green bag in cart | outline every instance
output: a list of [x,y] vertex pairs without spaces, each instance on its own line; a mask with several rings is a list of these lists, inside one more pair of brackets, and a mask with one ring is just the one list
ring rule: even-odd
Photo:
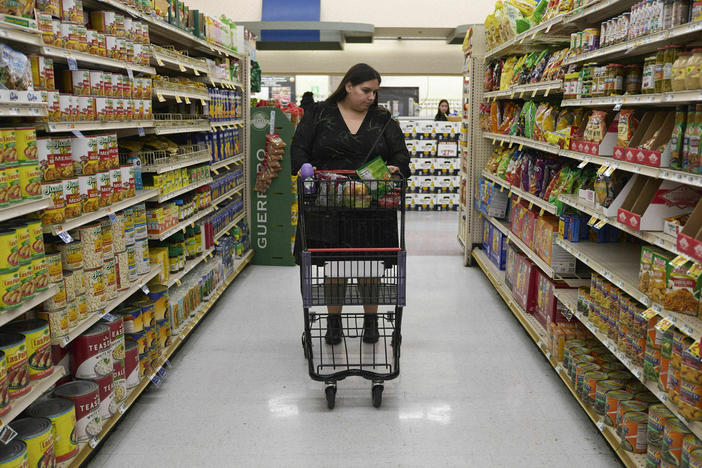
[[[378,199],[384,195],[393,188],[392,175],[389,170],[383,159],[379,156],[359,168],[356,172],[360,179],[364,181],[365,184],[368,188],[373,199]],[[385,180],[389,181],[387,184],[380,181]]]

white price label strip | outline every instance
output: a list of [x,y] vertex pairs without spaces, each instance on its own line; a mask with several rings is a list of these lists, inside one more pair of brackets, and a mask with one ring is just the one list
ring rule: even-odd
[[148,295],[150,293],[150,289],[149,289],[148,285],[144,284],[145,285],[142,285],[141,289],[144,293]]
[[99,440],[96,436],[89,441],[89,446],[93,449],[95,449],[99,443]]
[[18,433],[11,428],[12,427],[7,426],[3,426],[0,430],[0,442],[1,442],[6,445],[7,444],[15,438],[17,434]]
[[64,231],[59,231],[57,234],[61,239],[64,243],[69,243],[73,241],[73,239],[68,232]]

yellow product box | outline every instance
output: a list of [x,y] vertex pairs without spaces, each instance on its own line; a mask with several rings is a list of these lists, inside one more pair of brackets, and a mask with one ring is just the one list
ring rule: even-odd
[[150,247],[149,251],[150,255],[150,264],[157,264],[161,266],[160,273],[151,280],[155,283],[162,284],[166,283],[169,279],[168,247]]

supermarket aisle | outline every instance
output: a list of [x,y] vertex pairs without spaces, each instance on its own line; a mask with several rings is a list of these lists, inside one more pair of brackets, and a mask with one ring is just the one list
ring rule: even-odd
[[[308,377],[300,343],[302,317],[296,268],[249,267],[175,357],[169,377],[163,386],[144,395],[95,458],[91,466],[121,467],[268,466],[413,466],[596,467],[620,466],[607,445],[478,268],[464,268],[460,256],[446,254],[409,257],[408,300],[404,328],[401,379],[386,385],[382,406],[378,411],[370,405],[370,384],[354,378],[340,383],[336,410],[327,411],[322,386]],[[440,246],[448,252],[455,243],[455,216],[411,213],[408,224],[408,246],[424,242],[427,252],[436,237],[446,238]]]

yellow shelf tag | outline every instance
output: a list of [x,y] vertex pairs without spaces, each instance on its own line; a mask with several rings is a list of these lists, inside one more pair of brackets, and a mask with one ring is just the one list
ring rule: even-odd
[[160,66],[164,66],[164,64],[162,60],[158,57],[156,57],[157,64]]
[[607,224],[606,220],[600,220],[594,227],[599,230],[600,229],[601,229]]
[[670,320],[666,319],[662,319],[664,320],[659,321],[656,326],[655,328],[661,331],[667,331],[673,324]]
[[196,76],[200,76],[200,74],[198,70],[197,69],[193,69],[193,71]]
[[162,94],[158,93],[157,94],[157,98],[159,102],[164,102],[166,100]]
[[191,104],[191,103],[188,97],[184,97],[184,99],[186,104]]
[[186,72],[186,68],[181,64],[177,65],[179,66],[179,70],[182,72]]
[[543,216],[545,211],[544,208],[541,208],[539,212],[539,216]]
[[533,202],[529,202],[528,208],[531,210],[533,207]]
[[544,96],[546,97],[548,96],[550,92],[550,88],[549,88],[547,89],[546,90]]
[[176,284],[179,286],[181,286],[181,284],[182,284],[180,280],[176,280]]
[[521,196],[518,195],[517,199],[517,203],[520,203],[521,201]]
[[520,144],[518,148],[520,151],[523,149],[523,144]]
[[657,313],[654,309],[650,308],[648,309],[642,313],[642,315],[646,320],[650,320],[652,318],[657,315]]
[[602,175],[608,168],[608,166],[606,165],[601,165],[597,172],[597,175]]
[[683,265],[687,262],[687,258],[684,256],[680,255],[676,257],[670,263],[674,265],[674,266],[679,267]]
[[200,99],[202,105],[204,106],[206,105],[206,101],[204,99]]
[[702,274],[702,265],[699,263],[695,262],[692,266],[688,271],[688,273],[692,276],[698,276]]
[[531,98],[532,96],[532,98],[536,96],[537,92],[537,90],[534,90],[532,93]]
[[598,220],[595,216],[592,216],[588,222],[588,226],[594,226],[595,224]]

